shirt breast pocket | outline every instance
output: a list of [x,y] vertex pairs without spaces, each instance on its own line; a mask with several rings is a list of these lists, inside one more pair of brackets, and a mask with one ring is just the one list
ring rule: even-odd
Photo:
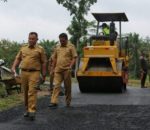
[[35,50],[35,51],[32,52],[31,55],[32,58],[36,58],[36,59],[40,58],[40,52]]
[[24,58],[30,55],[30,53],[25,51],[22,52],[22,57]]
[[71,49],[70,48],[66,49],[66,51],[65,56],[68,57],[72,56]]

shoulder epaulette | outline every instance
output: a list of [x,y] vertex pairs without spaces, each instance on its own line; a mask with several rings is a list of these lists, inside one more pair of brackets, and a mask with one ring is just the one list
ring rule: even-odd
[[22,47],[20,48],[25,47],[29,45],[27,43],[24,43],[20,46]]
[[73,46],[75,45],[70,42],[68,42],[68,46],[75,47]]
[[44,48],[40,45],[37,45],[38,48]]
[[22,46],[28,46],[28,44],[27,43],[23,43]]

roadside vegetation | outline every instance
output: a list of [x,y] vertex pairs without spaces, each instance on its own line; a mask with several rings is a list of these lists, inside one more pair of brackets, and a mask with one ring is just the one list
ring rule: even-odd
[[[0,84],[0,111],[6,110],[18,105],[25,103],[23,101],[23,92],[19,93],[15,90],[12,90],[10,95],[7,95],[5,89],[5,87]],[[46,84],[44,84],[40,86],[41,90],[38,91],[38,98],[42,98],[44,96],[49,95],[48,86],[48,84],[44,83]]]
[[6,92],[3,86],[0,85],[0,111],[8,109],[12,107],[20,104],[21,102],[22,104],[23,98],[23,94],[22,93],[18,94],[17,92],[13,91],[11,95],[6,95]]

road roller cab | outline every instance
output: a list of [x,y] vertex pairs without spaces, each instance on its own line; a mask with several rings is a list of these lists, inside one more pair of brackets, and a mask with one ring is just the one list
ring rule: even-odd
[[[128,38],[126,37],[122,37],[121,32],[121,24],[122,20],[124,22],[128,21],[127,17],[126,17],[125,13],[93,13],[93,15],[97,21],[98,22],[97,27],[97,31],[96,35],[90,37],[91,45],[87,46],[83,48],[83,56],[81,59],[80,57],[79,66],[76,74],[79,85],[79,88],[81,92],[98,92],[103,91],[116,92],[123,92],[126,90],[126,86],[128,78]],[[110,34],[106,36],[104,35],[100,35],[99,30],[100,26],[100,22],[110,22]],[[116,33],[115,28],[115,23],[119,21],[119,35]]]

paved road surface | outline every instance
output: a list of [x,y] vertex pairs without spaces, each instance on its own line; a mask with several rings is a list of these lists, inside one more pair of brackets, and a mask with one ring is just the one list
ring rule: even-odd
[[114,105],[150,105],[150,88],[146,88],[132,87],[128,87],[126,92],[124,93],[101,93],[93,94],[95,93],[89,94],[91,93],[86,94],[84,93],[80,93],[79,89],[78,89],[77,85],[73,85],[73,104],[77,105],[77,104],[81,105],[90,104],[97,104]]
[[102,93],[98,94],[81,94],[78,89],[77,85],[73,84],[73,91],[72,108],[66,108],[64,102],[63,97],[60,97],[60,101],[58,109],[50,109],[47,107],[49,102],[49,98],[50,97],[46,96],[38,101],[38,110],[36,120],[32,122],[24,119],[22,116],[24,109],[22,105],[16,107],[6,111],[0,112],[0,130],[150,130],[150,121],[149,123],[150,116],[150,88],[145,89],[137,88],[128,88],[127,92],[123,94]]

